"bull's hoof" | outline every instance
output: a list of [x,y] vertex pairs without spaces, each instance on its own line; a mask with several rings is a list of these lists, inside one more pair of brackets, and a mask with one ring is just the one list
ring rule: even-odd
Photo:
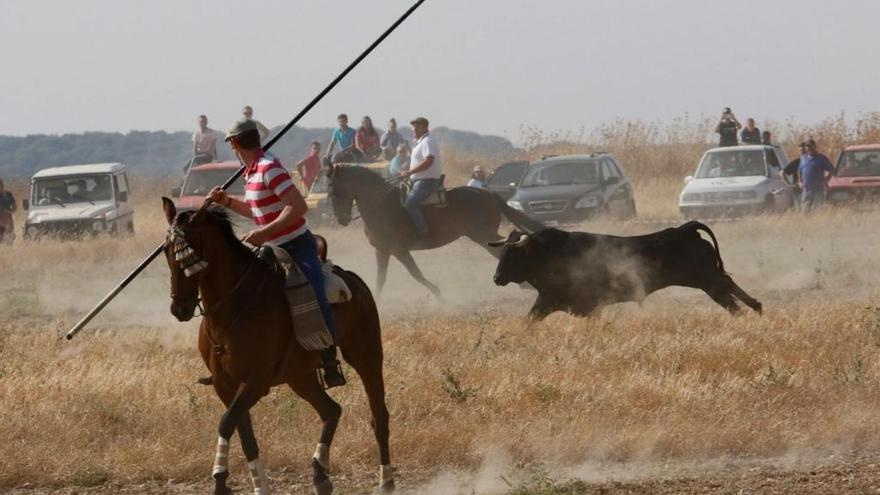
[[197,379],[197,383],[199,384],[208,386],[213,385],[213,378],[212,376],[208,376],[206,377],[202,377]]
[[396,488],[394,479],[385,482],[381,484],[379,489],[379,493],[383,495],[388,495],[394,493]]
[[314,485],[314,493],[317,495],[332,495],[334,488],[334,486],[331,480],[328,478],[321,482]]

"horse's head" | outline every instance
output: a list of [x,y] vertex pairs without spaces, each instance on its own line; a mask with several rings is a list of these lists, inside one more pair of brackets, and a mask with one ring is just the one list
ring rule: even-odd
[[212,257],[210,251],[211,247],[222,241],[218,227],[212,223],[206,206],[195,212],[190,211],[177,213],[175,205],[170,199],[163,197],[163,207],[169,226],[164,247],[164,251],[171,274],[171,301],[170,311],[180,321],[187,321],[192,318],[199,303],[199,280],[210,267],[209,261]]
[[342,226],[346,226],[352,221],[352,211],[354,200],[354,194],[353,185],[350,180],[346,180],[346,166],[332,165],[328,169],[329,184],[328,187],[328,198],[331,204],[337,220]]

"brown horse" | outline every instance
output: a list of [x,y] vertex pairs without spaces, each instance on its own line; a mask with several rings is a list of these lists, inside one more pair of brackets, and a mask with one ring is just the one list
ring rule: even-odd
[[330,168],[328,195],[338,222],[345,227],[352,219],[352,208],[355,203],[363,220],[367,239],[374,248],[377,262],[377,292],[381,294],[386,279],[389,262],[392,255],[404,265],[412,277],[430,290],[435,296],[440,297],[440,291],[435,285],[425,278],[409,251],[435,249],[450,243],[462,237],[467,237],[498,258],[499,249],[487,245],[501,237],[498,231],[502,215],[519,228],[528,232],[541,230],[544,226],[520,212],[509,207],[501,197],[485,190],[468,187],[453,188],[446,192],[447,205],[443,207],[426,207],[424,211],[429,228],[428,239],[419,240],[409,217],[401,205],[401,196],[398,188],[390,184],[376,173],[364,167],[339,165]]
[[[213,387],[227,409],[219,422],[219,435],[213,473],[216,495],[232,493],[227,487],[229,439],[237,429],[255,487],[255,495],[269,494],[268,482],[260,460],[249,411],[274,386],[286,384],[317,411],[324,426],[312,462],[315,492],[321,495],[332,494],[333,486],[328,475],[329,451],[342,409],[324,390],[318,379],[319,353],[304,350],[297,342],[279,277],[238,240],[225,213],[219,208],[203,208],[196,213],[184,212],[178,215],[172,201],[162,198],[165,215],[170,226],[164,249],[171,274],[171,312],[180,321],[190,321],[201,301],[204,307],[198,342],[199,350],[212,375]],[[343,357],[361,377],[372,413],[372,425],[378,445],[380,461],[380,490],[384,493],[394,492],[394,481],[390,465],[388,415],[385,400],[380,323],[375,302],[367,286],[352,272],[337,269],[337,273],[346,281],[352,292],[352,300],[333,306],[339,332],[339,344]]]

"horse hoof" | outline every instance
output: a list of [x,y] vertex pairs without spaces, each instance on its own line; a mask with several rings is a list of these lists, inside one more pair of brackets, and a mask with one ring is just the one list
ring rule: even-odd
[[380,494],[385,495],[393,494],[396,488],[394,479],[385,482],[381,484],[380,489]]
[[314,491],[316,495],[329,495],[333,494],[334,486],[332,482],[329,478],[324,480],[324,481],[314,485]]

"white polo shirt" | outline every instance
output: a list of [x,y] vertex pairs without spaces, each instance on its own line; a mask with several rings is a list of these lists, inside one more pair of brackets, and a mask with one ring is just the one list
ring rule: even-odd
[[429,133],[427,133],[418,139],[411,153],[410,168],[411,170],[426,160],[429,155],[434,157],[432,165],[427,169],[417,173],[410,175],[411,180],[432,179],[440,179],[442,175],[442,166],[439,147],[437,143]]

